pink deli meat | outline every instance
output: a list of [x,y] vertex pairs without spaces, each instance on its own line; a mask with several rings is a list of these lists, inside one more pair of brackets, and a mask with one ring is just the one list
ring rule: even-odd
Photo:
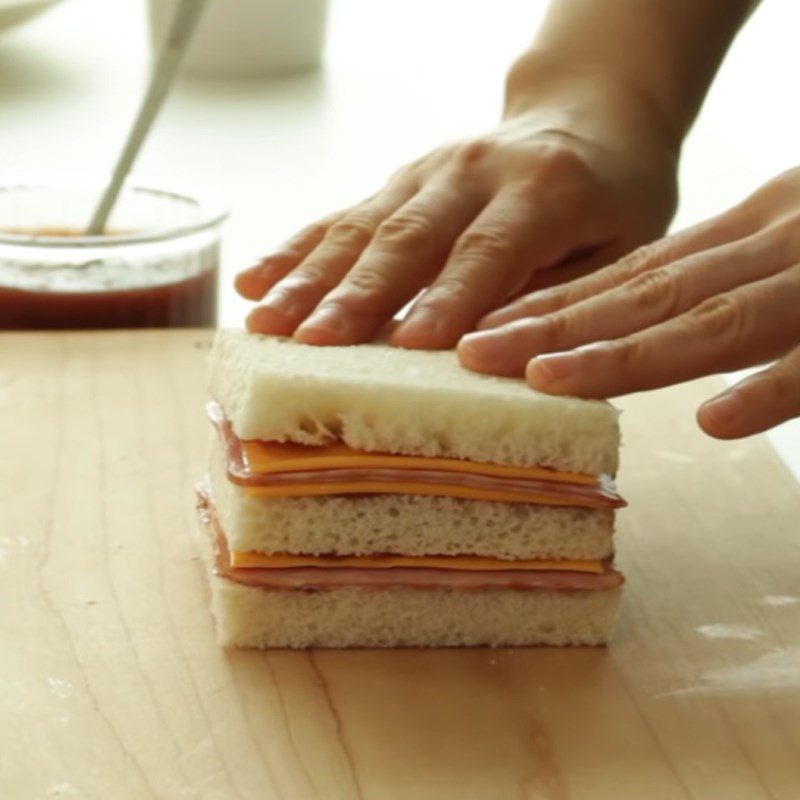
[[275,569],[261,568],[235,568],[230,566],[230,556],[226,538],[219,524],[213,505],[204,487],[198,487],[198,512],[202,523],[215,545],[216,555],[215,571],[220,576],[247,586],[276,590],[322,591],[348,587],[376,590],[395,588],[463,590],[547,590],[551,591],[606,590],[617,588],[623,583],[623,576],[609,564],[604,562],[604,573],[585,573],[563,570],[513,570],[505,571],[447,570],[432,568],[328,568],[312,567]]
[[615,509],[623,507],[627,504],[617,492],[612,480],[606,476],[600,476],[596,485],[566,483],[562,481],[503,477],[439,470],[409,470],[385,468],[339,468],[264,474],[253,473],[246,465],[241,445],[222,409],[215,403],[209,403],[207,407],[209,416],[225,445],[227,474],[230,480],[239,485],[252,487],[281,486],[359,482],[403,482],[412,478],[414,482],[431,485],[447,485],[481,489],[545,495],[590,503],[590,507]]

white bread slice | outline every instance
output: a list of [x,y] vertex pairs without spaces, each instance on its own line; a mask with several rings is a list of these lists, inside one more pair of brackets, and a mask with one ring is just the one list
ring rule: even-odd
[[253,498],[227,479],[224,462],[219,446],[215,441],[209,476],[211,493],[223,529],[233,550],[275,553],[362,555],[373,553],[396,553],[406,555],[444,555],[471,554],[502,558],[604,559],[612,554],[614,517],[612,510],[542,506],[412,495],[375,495],[284,498]]
[[211,539],[201,531],[201,546],[211,585],[212,611],[216,621],[218,642],[224,646],[264,648],[349,647],[403,647],[565,645],[597,645],[607,643],[613,629],[620,600],[620,590],[582,591],[497,590],[487,591],[398,589],[372,590],[349,588],[310,592],[266,589],[244,586],[214,573]]
[[616,409],[604,402],[549,396],[533,391],[521,380],[480,375],[461,368],[454,352],[406,350],[378,344],[337,347],[313,347],[274,337],[267,337],[224,329],[217,334],[211,357],[211,394],[227,413],[239,438],[285,441],[317,445],[340,439],[351,447],[370,451],[461,458],[475,461],[531,466],[540,465],[593,474],[615,474],[618,461],[619,433]]
[[212,612],[216,620],[218,642],[225,646],[262,648],[353,647],[446,647],[453,646],[598,645],[607,643],[613,630],[620,598],[620,589],[597,591],[534,591],[504,590],[480,591],[398,589],[372,590],[345,588],[322,592],[278,591],[248,587],[212,574]]

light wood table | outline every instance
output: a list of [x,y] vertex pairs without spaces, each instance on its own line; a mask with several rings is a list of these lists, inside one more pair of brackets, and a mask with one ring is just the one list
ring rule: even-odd
[[697,798],[720,799],[800,798],[800,490],[762,438],[719,444],[695,429],[693,408],[716,384],[704,382],[623,401],[624,465],[619,482],[631,505],[620,518],[619,559],[628,581],[618,636],[608,649],[273,652],[224,652],[214,644],[205,580],[192,543],[192,486],[203,470],[208,433],[203,411],[207,332],[2,335],[0,354],[0,797],[15,800],[46,798],[336,800],[647,799]]

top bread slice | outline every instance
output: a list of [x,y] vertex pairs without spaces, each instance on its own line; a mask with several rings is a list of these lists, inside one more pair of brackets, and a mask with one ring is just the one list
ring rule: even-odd
[[248,334],[239,330],[220,330],[211,352],[211,395],[224,409],[238,438],[320,445],[340,440],[350,447],[367,451],[464,459],[481,462],[527,466],[541,465],[575,472],[615,475],[618,463],[619,439],[618,412],[606,402],[544,395],[533,390],[522,380],[479,375],[461,367],[454,351],[407,350],[382,344],[324,347],[303,345],[284,338]]

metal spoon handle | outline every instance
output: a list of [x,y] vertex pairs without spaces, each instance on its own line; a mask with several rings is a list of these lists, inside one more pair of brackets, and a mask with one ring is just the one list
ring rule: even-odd
[[207,0],[181,0],[171,24],[165,41],[161,48],[151,80],[136,119],[114,169],[112,178],[95,210],[86,232],[87,235],[97,235],[103,232],[109,216],[118,197],[121,188],[161,106],[169,90]]

